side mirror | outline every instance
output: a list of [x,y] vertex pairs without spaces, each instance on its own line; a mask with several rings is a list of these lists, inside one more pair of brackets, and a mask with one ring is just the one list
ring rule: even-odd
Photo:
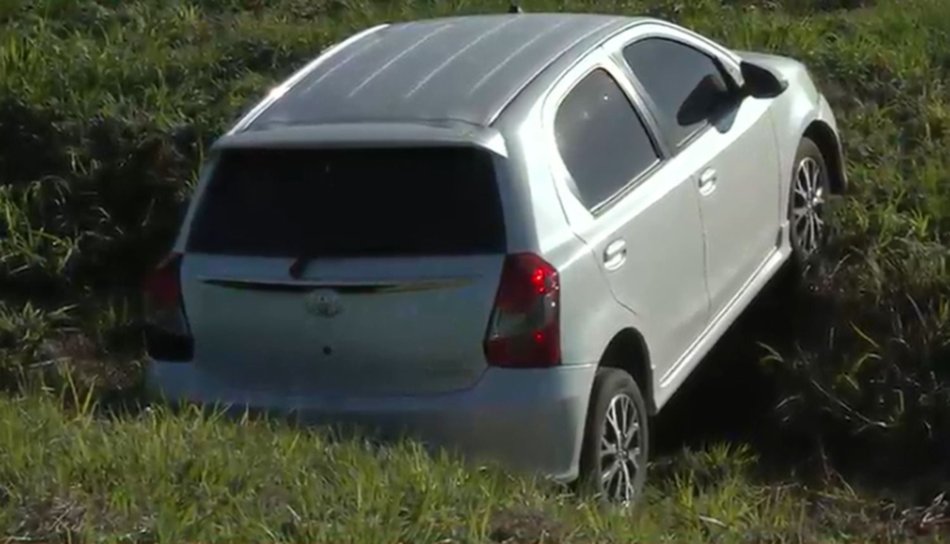
[[704,121],[709,121],[722,111],[724,107],[728,105],[730,94],[727,88],[722,86],[721,80],[711,75],[706,75],[687,96],[677,114],[677,123],[681,126],[689,126]]
[[742,89],[743,94],[756,98],[774,98],[782,94],[788,87],[788,81],[770,69],[756,64],[750,63],[746,61],[741,61],[740,67],[744,82]]

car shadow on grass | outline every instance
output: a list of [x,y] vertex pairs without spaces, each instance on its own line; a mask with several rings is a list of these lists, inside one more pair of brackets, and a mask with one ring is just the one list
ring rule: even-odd
[[816,453],[814,442],[808,437],[792,435],[781,423],[776,408],[782,400],[775,376],[764,361],[770,349],[787,350],[794,345],[797,320],[803,318],[790,270],[784,270],[742,314],[655,418],[653,429],[654,458],[668,457],[686,449],[700,449],[716,443],[743,444],[750,446],[760,460],[759,464],[764,472],[785,474],[813,459]]

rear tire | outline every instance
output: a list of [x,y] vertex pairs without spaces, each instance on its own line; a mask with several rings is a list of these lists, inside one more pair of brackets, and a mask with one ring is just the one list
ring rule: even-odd
[[639,500],[645,486],[649,456],[649,433],[647,411],[641,391],[634,379],[625,371],[613,368],[599,368],[596,373],[589,405],[583,440],[578,485],[580,491],[607,502],[631,506]]

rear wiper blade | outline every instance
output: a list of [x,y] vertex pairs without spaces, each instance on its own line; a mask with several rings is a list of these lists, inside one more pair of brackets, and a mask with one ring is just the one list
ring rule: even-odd
[[314,257],[308,254],[303,255],[299,256],[293,261],[288,270],[290,277],[296,280],[300,279],[308,264]]

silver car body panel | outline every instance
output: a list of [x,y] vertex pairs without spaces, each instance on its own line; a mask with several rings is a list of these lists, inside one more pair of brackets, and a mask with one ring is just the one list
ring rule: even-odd
[[323,53],[275,87],[258,103],[237,122],[227,133],[233,133],[242,131],[264,111],[280,99],[301,80],[322,64],[330,60],[340,51],[381,29],[385,28],[389,25],[383,24],[366,29],[351,36],[341,42],[326,49]]
[[545,475],[559,481],[568,482],[576,478],[580,452],[577,430],[584,424],[590,387],[597,365],[574,365],[542,370],[510,370],[494,368],[486,371],[475,387],[447,394],[405,396],[401,395],[305,394],[278,392],[230,386],[217,376],[184,365],[158,364],[149,366],[147,378],[150,383],[162,385],[161,394],[172,400],[186,400],[237,414],[258,409],[290,416],[300,423],[314,425],[362,425],[389,438],[409,436],[437,448],[451,448],[479,461],[503,462],[516,469]]
[[[320,355],[301,343],[309,328],[293,305],[267,307],[266,300],[242,300],[209,287],[208,280],[286,282],[286,262],[187,255],[184,266],[186,307],[199,314],[196,337],[220,339],[191,364],[151,362],[149,387],[170,399],[290,411],[312,422],[357,419],[405,425],[434,442],[496,457],[568,481],[575,477],[594,370],[611,341],[627,330],[642,336],[649,359],[645,387],[651,412],[661,409],[707,353],[791,254],[786,209],[795,152],[804,133],[819,122],[838,135],[834,115],[800,63],[783,57],[734,52],[681,27],[653,19],[568,14],[461,17],[377,27],[337,45],[282,84],[216,144],[215,151],[235,147],[346,147],[456,145],[482,147],[495,155],[509,253],[535,252],[557,268],[561,282],[562,366],[545,370],[504,370],[487,366],[472,345],[483,336],[503,257],[468,259],[367,259],[319,264],[319,270],[298,282],[320,289],[352,281],[467,282],[456,298],[404,298],[384,311],[401,313],[396,321],[353,323],[356,332],[373,326],[380,335],[363,344],[340,327],[336,331],[367,366],[338,373],[299,369],[300,380],[287,384],[300,360]],[[664,157],[648,177],[631,182],[610,204],[591,213],[577,199],[553,138],[552,121],[560,100],[586,73],[599,67],[612,75],[650,126]],[[742,83],[741,59],[767,65],[789,81],[789,89],[774,100],[746,98],[727,126],[707,128],[675,154],[651,115],[650,105],[620,53],[625,44],[655,34],[676,40],[715,56],[738,85]],[[186,236],[216,159],[211,156],[174,248],[184,252]],[[257,334],[244,323],[226,324],[242,311],[265,312],[272,324]],[[619,239],[629,248],[625,264],[617,270],[605,268],[604,253]],[[711,168],[719,174],[714,191],[699,190],[698,177]],[[279,379],[254,365],[267,357],[284,367]],[[252,344],[267,337],[278,341],[271,353]],[[438,363],[460,358],[465,361],[439,373]],[[432,329],[426,341],[406,321]],[[225,343],[242,336],[240,349],[224,349]],[[386,368],[383,355],[389,353],[398,364]]]
[[313,68],[278,100],[265,110],[246,128],[253,130],[290,125],[358,122],[439,121],[449,119],[488,126],[506,104],[556,59],[588,37],[602,35],[630,22],[622,18],[600,15],[533,14],[528,16],[487,15],[444,18],[393,24],[367,35]]

